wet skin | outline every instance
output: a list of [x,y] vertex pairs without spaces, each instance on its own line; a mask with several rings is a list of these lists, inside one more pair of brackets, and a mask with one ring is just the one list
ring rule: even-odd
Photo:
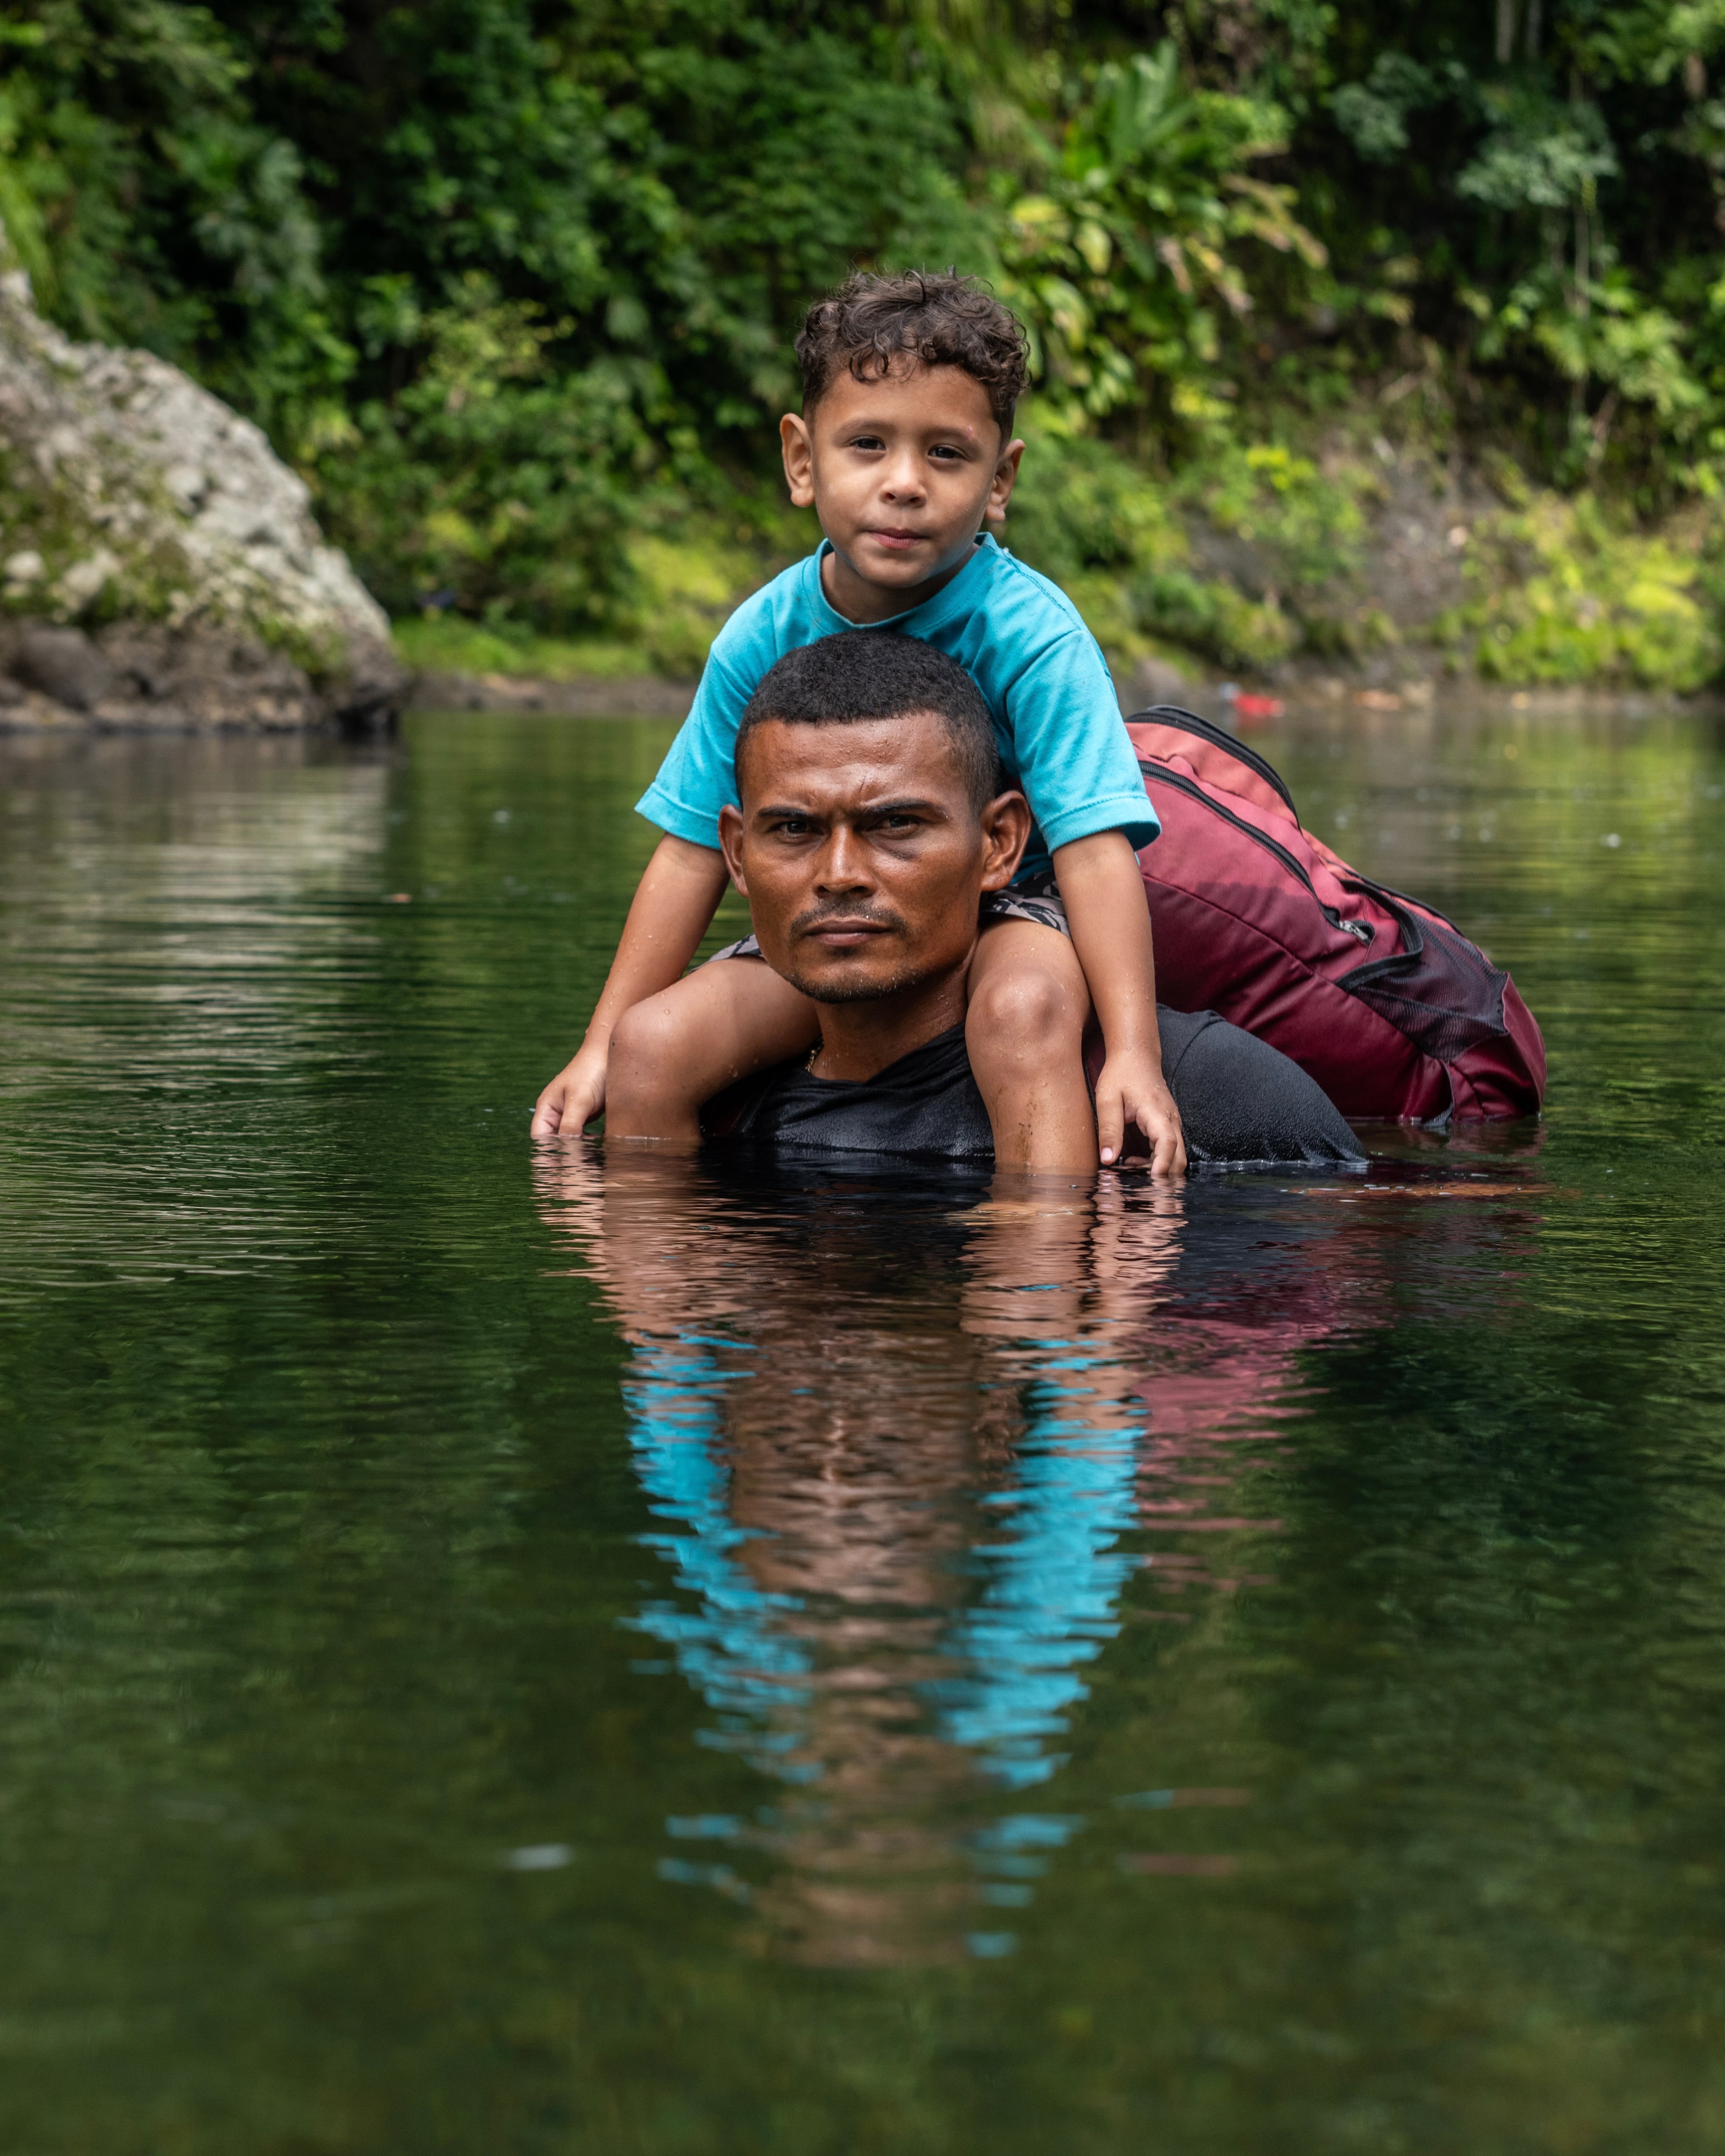
[[721,812],[721,839],[733,880],[749,901],[755,932],[769,967],[822,1007],[822,1041],[812,1069],[823,1078],[862,1080],[965,1019],[967,972],[977,941],[979,898],[1009,883],[1029,836],[1029,813],[1022,794],[1009,791],[976,810],[942,721],[926,712],[897,719],[815,726],[768,721],[741,744],[738,773],[745,805]]

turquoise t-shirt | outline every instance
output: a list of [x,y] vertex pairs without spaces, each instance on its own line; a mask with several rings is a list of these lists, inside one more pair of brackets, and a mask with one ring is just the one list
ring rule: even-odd
[[[1105,830],[1122,829],[1137,851],[1159,832],[1101,652],[1076,608],[1058,587],[983,536],[969,562],[927,603],[873,626],[923,639],[958,661],[976,680],[993,716],[1004,768],[1028,798],[1034,821],[1018,880],[1049,869],[1052,850]],[[637,812],[675,837],[716,849],[719,810],[737,799],[733,752],[742,713],[762,676],[785,652],[855,626],[833,608],[821,588],[823,546],[814,554],[785,571],[737,608],[715,639],[691,711]]]

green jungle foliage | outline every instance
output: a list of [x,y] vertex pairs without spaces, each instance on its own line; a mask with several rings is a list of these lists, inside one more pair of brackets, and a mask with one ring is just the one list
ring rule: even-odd
[[[533,635],[634,644],[662,667],[688,671],[736,594],[809,539],[777,488],[775,420],[795,394],[789,343],[803,305],[853,264],[955,264],[991,277],[1032,330],[1038,378],[1015,547],[1069,583],[1111,648],[1127,655],[1166,644],[1245,666],[1302,649],[1363,652],[1400,633],[1360,583],[1384,441],[1510,476],[1466,539],[1469,595],[1440,624],[1458,661],[1519,679],[1617,675],[1691,686],[1717,668],[1715,503],[1725,470],[1725,0],[1176,0],[1170,7],[1060,0],[12,0],[0,20],[0,214],[49,312],[74,334],[152,347],[256,417],[314,484],[326,521],[395,613],[446,611],[507,649]],[[1232,536],[1254,567],[1231,572],[1193,545],[1198,526]]]

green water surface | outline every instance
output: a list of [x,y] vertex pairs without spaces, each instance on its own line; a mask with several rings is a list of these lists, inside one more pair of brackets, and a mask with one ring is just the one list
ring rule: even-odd
[[1368,1180],[1246,1177],[1017,1194],[929,1171],[748,1175],[526,1142],[531,1098],[574,1044],[651,836],[628,812],[670,735],[658,724],[420,716],[385,748],[278,740],[0,745],[0,2149],[170,2156],[515,2151],[642,2155],[1707,2150],[1725,2148],[1725,756],[1710,721],[1625,713],[1586,720],[1368,715],[1264,737],[1314,828],[1364,868],[1444,906],[1511,968],[1547,1030],[1553,1075],[1544,1125],[1442,1136],[1378,1132]]

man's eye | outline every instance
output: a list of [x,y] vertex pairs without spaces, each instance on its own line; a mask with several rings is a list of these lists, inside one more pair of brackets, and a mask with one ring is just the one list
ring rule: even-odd
[[880,828],[891,834],[902,834],[914,830],[919,827],[919,819],[911,814],[890,814],[882,819]]

